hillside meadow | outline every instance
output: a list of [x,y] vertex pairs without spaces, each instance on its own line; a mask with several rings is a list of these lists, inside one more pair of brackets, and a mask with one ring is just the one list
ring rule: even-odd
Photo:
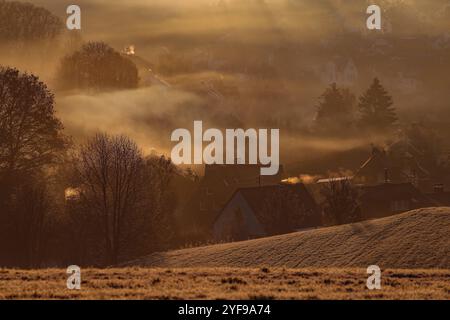
[[153,254],[131,262],[125,265],[131,266],[158,267],[257,267],[263,266],[293,268],[366,268],[370,265],[376,264],[382,269],[450,269],[450,208],[444,207],[418,209],[384,218],[357,223],[316,229],[271,237],[209,246],[185,249]]

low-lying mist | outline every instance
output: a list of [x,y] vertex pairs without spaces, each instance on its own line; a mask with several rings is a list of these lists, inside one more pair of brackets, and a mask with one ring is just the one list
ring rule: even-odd
[[[309,131],[315,115],[318,98],[330,83],[335,82],[341,87],[350,89],[356,98],[367,89],[374,77],[378,77],[394,99],[394,105],[403,124],[425,119],[445,127],[441,119],[448,118],[448,91],[450,59],[450,38],[448,34],[448,20],[450,16],[448,1],[382,1],[384,28],[382,33],[368,33],[365,27],[367,1],[309,0],[224,1],[202,0],[191,1],[135,0],[125,1],[81,0],[76,3],[82,8],[82,28],[80,35],[84,41],[105,41],[120,52],[126,46],[135,45],[137,56],[148,62],[155,74],[168,83],[169,87],[142,84],[139,89],[101,93],[74,93],[56,92],[57,111],[70,135],[80,142],[98,130],[130,135],[147,154],[152,149],[168,154],[171,148],[170,133],[177,128],[191,128],[193,120],[202,120],[205,126],[219,128],[281,128],[281,161],[287,163],[325,157],[330,154],[357,149],[367,150],[376,139],[363,134],[344,138],[334,134],[316,136]],[[53,88],[57,82],[55,75],[62,57],[73,49],[64,41],[58,44],[27,44],[26,50],[21,47],[0,52],[0,65],[11,65],[36,74]],[[33,4],[45,7],[65,21],[66,3],[54,0],[34,0]]]

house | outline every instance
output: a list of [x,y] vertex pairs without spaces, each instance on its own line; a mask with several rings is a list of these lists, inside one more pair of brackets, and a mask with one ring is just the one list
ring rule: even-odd
[[422,155],[420,151],[415,148],[412,144],[404,140],[400,140],[385,149],[373,147],[371,156],[357,171],[353,178],[353,182],[358,185],[376,185],[390,182],[393,183],[410,183],[421,189],[428,189],[430,182],[430,172],[421,165],[420,160]]
[[322,183],[309,184],[307,188],[319,206],[323,206],[325,199],[322,191],[326,183],[338,182],[345,180],[352,184],[357,191],[357,201],[361,210],[362,219],[365,220],[380,218],[411,210],[425,207],[438,206],[437,202],[433,200],[430,196],[426,195],[411,183],[393,183],[391,182],[367,185],[355,184],[353,179],[345,178],[331,179]]
[[321,222],[320,212],[313,198],[303,184],[280,184],[270,186],[243,188],[237,189],[220,212],[213,224],[213,238],[218,241],[243,240],[274,235],[319,226]]
[[420,190],[410,183],[383,183],[383,184],[364,186],[358,186],[360,194],[359,199],[360,206],[363,218],[365,220],[384,217],[420,208],[433,206],[435,205],[431,199],[423,194]]
[[426,196],[431,199],[432,202],[433,200],[434,206],[441,206],[450,207],[450,192],[446,191],[444,185],[445,184],[438,184],[434,186],[434,191],[431,193],[427,193]]
[[269,176],[262,176],[260,173],[261,165],[241,164],[227,165],[214,164],[210,165],[205,165],[204,177],[200,181],[199,186],[188,203],[185,210],[188,211],[188,216],[193,217],[195,221],[192,222],[204,229],[210,230],[212,223],[223,207],[228,201],[235,191],[240,188],[273,185],[279,184],[283,178],[283,169],[281,165],[277,175]]
[[342,57],[336,56],[333,60],[329,62],[323,67],[321,67],[316,71],[324,84],[328,85],[331,83],[338,83],[344,86],[349,87],[355,85],[358,81],[359,75],[358,70],[353,60]]

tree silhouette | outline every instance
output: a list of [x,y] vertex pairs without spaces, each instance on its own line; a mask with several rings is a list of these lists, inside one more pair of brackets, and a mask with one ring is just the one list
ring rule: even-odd
[[91,212],[97,216],[100,229],[102,232],[107,264],[116,264],[121,253],[124,237],[124,228],[131,215],[137,210],[143,185],[141,180],[143,165],[142,155],[136,144],[126,136],[111,136],[104,134],[97,134],[84,145],[79,152],[76,163],[76,174],[80,182],[79,187],[81,197]]
[[14,1],[8,1],[0,0],[0,41],[6,41],[41,40],[54,38],[62,32],[64,26],[61,20],[46,9],[32,5],[33,4]]
[[393,126],[398,120],[393,104],[393,100],[392,98],[380,83],[379,79],[375,78],[371,86],[359,99],[360,123],[361,127],[371,130],[388,130],[393,128]]
[[108,89],[120,89],[137,88],[139,79],[137,68],[133,62],[119,53],[103,42],[91,42],[86,44],[79,50],[63,59],[58,72],[58,77],[60,85],[60,89],[66,90],[79,89],[103,90]]
[[144,194],[145,213],[142,220],[142,224],[148,231],[152,231],[150,235],[153,237],[152,242],[152,247],[148,248],[148,244],[146,247],[151,250],[158,246],[167,247],[175,235],[174,225],[175,225],[173,214],[176,208],[177,202],[176,196],[170,186],[177,169],[171,160],[163,156],[150,156],[145,159],[144,166],[144,175],[143,175],[145,187]]
[[339,224],[350,223],[360,221],[362,217],[358,199],[359,195],[357,189],[353,187],[349,180],[332,180],[325,185],[320,191],[324,199],[322,205],[324,212],[326,224]]
[[339,89],[334,82],[322,95],[317,109],[316,121],[316,125],[320,131],[331,132],[349,128],[353,121],[353,109],[355,98],[348,89]]
[[51,209],[51,200],[47,189],[44,175],[21,177],[21,183],[17,185],[14,191],[14,195],[9,203],[8,207],[10,210],[8,218],[6,230],[2,230],[5,234],[9,243],[9,249],[12,254],[10,258],[14,258],[14,264],[24,267],[39,267],[43,259],[42,254],[44,250],[46,225]]
[[55,115],[53,96],[44,83],[40,82],[38,78],[32,75],[20,73],[17,69],[7,68],[0,68],[0,251],[9,253],[0,258],[0,265],[33,266],[40,263],[45,218],[50,210],[50,203],[46,188],[47,183],[44,171],[58,160],[67,146],[66,140],[62,134],[62,125]]
[[[106,255],[101,259],[101,264],[114,264],[124,259],[130,259],[147,254],[159,248],[166,248],[172,239],[174,230],[173,214],[176,206],[175,196],[170,190],[170,183],[176,168],[170,160],[164,157],[151,157],[144,159],[138,147],[132,140],[125,136],[110,136],[106,134],[97,134],[86,143],[77,153],[73,162],[74,169],[72,182],[79,192],[79,199],[72,202],[70,209],[78,216],[77,221],[73,221],[80,231],[92,229],[95,225],[97,236],[94,245],[90,242],[88,246],[94,249],[100,243],[101,252]],[[87,253],[86,257],[92,259],[92,254]]]
[[0,68],[0,177],[2,172],[11,174],[18,171],[27,172],[54,163],[58,156],[67,146],[66,140],[62,134],[63,125],[55,116],[54,103],[54,97],[45,84],[39,81],[36,76],[28,74],[21,74],[17,69],[9,68]]

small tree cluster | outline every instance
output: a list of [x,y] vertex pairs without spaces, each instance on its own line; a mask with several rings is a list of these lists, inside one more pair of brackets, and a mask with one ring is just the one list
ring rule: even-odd
[[344,133],[349,132],[349,129],[353,128],[371,133],[382,133],[391,132],[398,120],[392,98],[381,84],[376,77],[367,91],[360,96],[357,108],[355,108],[356,100],[353,94],[347,89],[338,88],[336,84],[332,84],[324,93],[321,97],[317,108],[316,123],[317,132],[334,133]]
[[177,201],[169,186],[176,170],[171,161],[163,157],[145,158],[135,143],[125,136],[110,136],[106,134],[97,134],[80,147],[73,149],[73,157],[68,157],[69,145],[62,132],[62,125],[55,115],[53,95],[38,78],[11,68],[2,68],[0,72],[0,253],[0,266],[35,267],[75,264],[84,265],[109,265],[167,247],[173,235],[173,214]]
[[[79,223],[85,227],[96,226],[89,236],[90,241],[82,246],[86,248],[94,248],[81,257],[83,261],[89,260],[89,255],[96,251],[95,247],[101,248],[101,264],[115,264],[123,258],[142,255],[151,251],[157,247],[155,243],[162,244],[170,239],[171,232],[170,227],[173,223],[171,216],[175,203],[173,194],[169,192],[170,185],[175,169],[171,161],[162,157],[144,158],[136,144],[125,136],[110,136],[106,134],[97,134],[78,150],[73,160],[72,183],[75,193],[75,199],[69,200],[69,214],[83,217]],[[83,233],[89,229],[78,228],[79,232]],[[80,246],[76,251],[81,250]]]
[[137,68],[133,62],[103,42],[90,42],[82,46],[80,50],[63,58],[58,73],[60,89],[66,90],[81,89],[97,90],[124,89],[137,88],[139,80]]

